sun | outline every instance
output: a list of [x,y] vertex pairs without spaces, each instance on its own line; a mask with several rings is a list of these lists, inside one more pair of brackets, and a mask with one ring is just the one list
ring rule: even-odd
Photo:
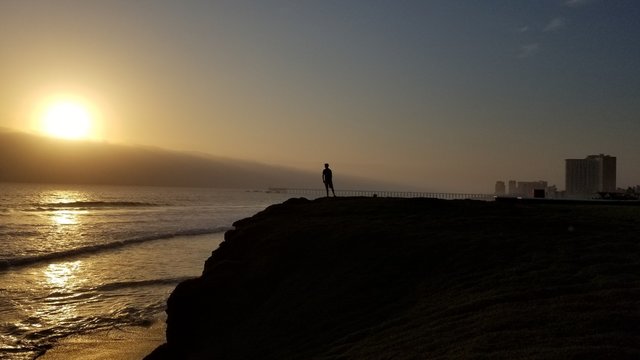
[[44,132],[52,136],[67,139],[84,139],[90,136],[92,128],[92,120],[89,112],[86,107],[79,103],[68,101],[60,101],[52,104],[46,108],[42,118],[42,128]]

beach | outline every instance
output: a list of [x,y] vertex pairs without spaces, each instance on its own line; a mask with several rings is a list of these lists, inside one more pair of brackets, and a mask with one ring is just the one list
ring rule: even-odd
[[[31,360],[47,352],[69,356],[84,346],[88,351],[105,347],[104,353],[136,348],[144,344],[133,341],[123,348],[116,343],[128,340],[130,330],[146,339],[145,344],[152,342],[156,335],[143,336],[148,327],[162,321],[168,296],[180,281],[201,275],[204,262],[223,239],[223,234],[238,219],[254,214],[269,205],[287,199],[281,194],[214,189],[37,184],[13,184],[1,183],[0,190],[2,200],[0,204],[0,360]],[[86,356],[86,351],[80,351],[76,356]]]
[[149,327],[127,327],[68,337],[57,343],[55,347],[37,359],[44,360],[138,360],[142,359],[154,349],[165,341],[165,327],[163,322],[158,322]]

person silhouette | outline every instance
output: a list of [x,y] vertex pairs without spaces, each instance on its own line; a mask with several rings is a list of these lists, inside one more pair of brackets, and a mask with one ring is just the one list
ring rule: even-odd
[[325,186],[327,195],[325,196],[329,197],[329,189],[330,187],[334,197],[336,197],[332,180],[332,172],[330,168],[329,170],[329,165],[330,164],[326,163],[324,165],[325,169],[323,170],[322,175],[323,182]]

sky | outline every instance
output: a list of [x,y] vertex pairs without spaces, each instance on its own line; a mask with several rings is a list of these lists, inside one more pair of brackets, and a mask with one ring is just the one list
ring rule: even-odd
[[62,97],[83,104],[92,116],[92,141],[140,145],[211,154],[321,172],[323,163],[330,162],[337,187],[340,174],[363,176],[396,183],[415,190],[475,193],[492,193],[496,180],[545,181],[564,189],[564,159],[604,153],[618,158],[618,186],[640,185],[640,34],[640,2],[633,0],[537,0],[313,1],[89,0],[1,0],[0,13],[0,128],[40,133],[43,108]]

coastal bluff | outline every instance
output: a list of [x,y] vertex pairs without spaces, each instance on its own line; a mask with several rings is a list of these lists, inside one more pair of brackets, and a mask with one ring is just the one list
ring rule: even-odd
[[180,283],[168,299],[166,342],[145,359],[596,359],[640,359],[640,206],[629,206],[534,202],[491,202],[459,200],[376,198],[350,198],[292,199],[237,222],[204,265],[203,276]]

